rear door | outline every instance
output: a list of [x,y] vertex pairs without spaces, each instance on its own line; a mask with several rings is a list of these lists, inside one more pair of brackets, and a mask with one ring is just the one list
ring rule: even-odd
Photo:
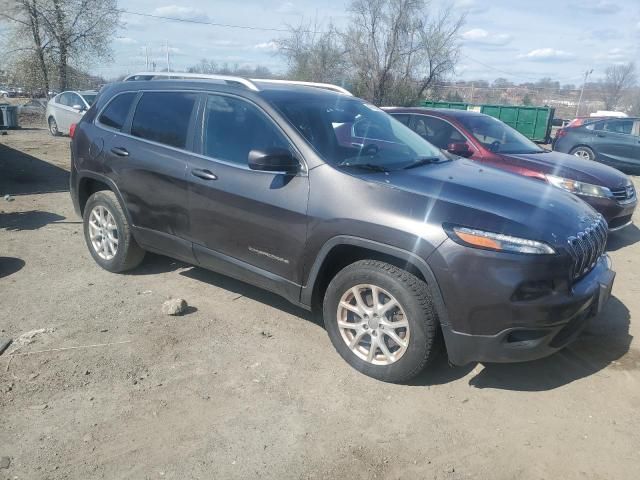
[[71,123],[73,123],[72,118],[72,92],[64,92],[59,96],[54,104],[55,106],[55,118],[58,128],[61,133],[68,133]]
[[302,161],[299,173],[294,175],[251,170],[248,166],[248,155],[251,150],[278,147],[288,149],[301,159],[292,144],[269,115],[256,105],[242,98],[219,94],[208,94],[203,104],[200,139],[201,145],[201,156],[189,160],[187,179],[189,185],[190,232],[198,262],[206,266],[249,281],[260,286],[274,290],[274,282],[289,291],[275,290],[286,296],[298,296],[302,271],[301,260],[306,238],[309,179]]
[[[198,94],[193,92],[170,91],[162,92],[152,91],[139,94],[133,112],[129,114],[122,129],[105,138],[104,152],[108,159],[106,163],[121,192],[136,230],[136,237],[144,246],[192,262],[191,243],[184,238],[188,236],[188,221],[186,170],[191,156],[192,140]],[[103,115],[99,119],[99,125],[110,122]]]
[[637,164],[638,160],[638,137],[633,135],[634,119],[611,119],[595,123],[593,128],[595,136],[594,139],[594,149],[596,153],[596,158],[613,163],[624,165],[625,164]]

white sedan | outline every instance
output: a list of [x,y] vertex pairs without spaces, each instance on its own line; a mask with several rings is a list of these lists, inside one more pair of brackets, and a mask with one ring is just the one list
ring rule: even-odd
[[96,97],[98,92],[94,91],[65,91],[55,96],[48,102],[46,112],[46,117],[50,132],[54,136],[62,134],[68,134],[71,125],[78,122],[93,103]]

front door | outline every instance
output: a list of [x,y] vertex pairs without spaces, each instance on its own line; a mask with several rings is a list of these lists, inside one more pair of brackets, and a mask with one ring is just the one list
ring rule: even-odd
[[254,104],[237,97],[211,93],[204,102],[201,141],[201,157],[191,159],[187,175],[189,186],[190,232],[197,260],[204,265],[244,279],[244,271],[248,276],[246,280],[273,290],[273,282],[286,284],[284,289],[300,287],[302,270],[301,259],[306,239],[309,180],[302,163],[299,173],[295,175],[251,170],[248,166],[248,155],[251,150],[278,147],[296,151],[271,117]]

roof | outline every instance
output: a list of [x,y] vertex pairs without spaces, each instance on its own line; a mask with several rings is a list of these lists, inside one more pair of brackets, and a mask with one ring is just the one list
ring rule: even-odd
[[385,107],[384,110],[390,113],[413,113],[417,114],[422,113],[432,113],[438,115],[460,118],[462,117],[481,116],[486,116],[485,114],[478,112],[466,110],[462,110],[439,108],[415,107]]

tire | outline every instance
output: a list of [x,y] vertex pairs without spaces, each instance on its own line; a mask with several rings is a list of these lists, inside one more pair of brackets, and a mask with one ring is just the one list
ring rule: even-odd
[[49,130],[52,136],[59,136],[61,135],[59,130],[57,124],[56,120],[52,117],[51,116],[48,120],[48,122]]
[[115,194],[111,191],[106,190],[94,193],[88,200],[84,209],[83,217],[84,235],[87,246],[96,263],[106,270],[114,273],[118,273],[133,269],[141,263],[146,252],[138,245],[133,236],[126,216]]
[[[368,376],[387,382],[405,382],[419,374],[436,354],[437,317],[434,311],[428,285],[408,272],[384,262],[373,260],[362,260],[345,267],[330,282],[325,293],[323,305],[323,315],[325,327],[336,350],[353,368]],[[375,314],[376,309],[373,300],[373,292],[370,286],[378,289],[378,304],[381,308],[393,299],[397,301],[397,306],[380,315]],[[365,319],[354,293],[355,288],[369,313]],[[404,343],[404,347],[392,339],[390,331]],[[402,325],[404,322],[409,328],[390,328],[390,325]],[[358,328],[344,328],[345,324],[352,324]],[[371,344],[378,343],[371,356]],[[350,347],[347,342],[355,343],[355,347]],[[350,304],[348,308],[343,307],[344,303]],[[383,342],[387,353],[381,347]]]
[[591,148],[584,146],[574,147],[569,153],[585,160],[594,161],[596,157],[594,152]]

